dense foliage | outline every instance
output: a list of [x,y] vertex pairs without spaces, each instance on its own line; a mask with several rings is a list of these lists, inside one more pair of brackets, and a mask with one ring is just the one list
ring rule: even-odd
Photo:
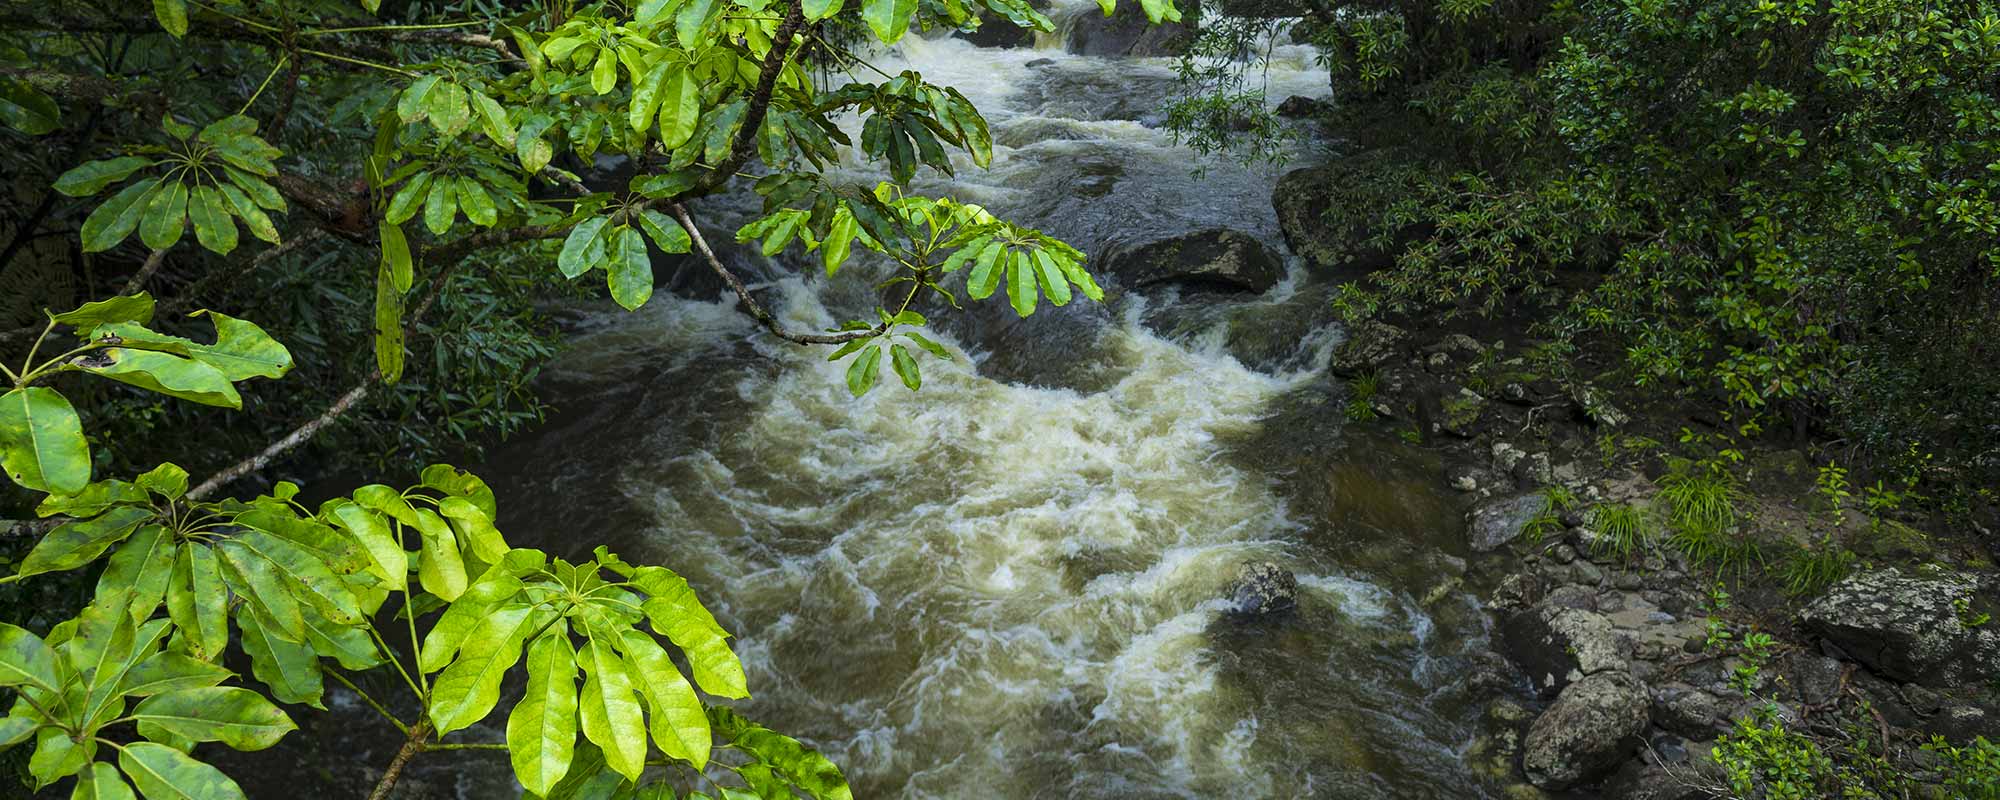
[[[405,736],[372,797],[385,797],[410,758],[428,751],[503,749],[531,797],[848,797],[839,769],[801,744],[703,698],[745,698],[749,689],[726,632],[671,570],[627,563],[602,548],[580,563],[509,545],[498,529],[500,499],[470,472],[433,464],[407,490],[373,482],[310,506],[288,481],[248,500],[210,497],[324,432],[344,447],[367,441],[381,470],[534,414],[520,392],[551,343],[528,304],[554,282],[589,277],[626,309],[645,305],[654,290],[653,253],[689,254],[716,274],[770,333],[801,345],[835,345],[854,395],[870,392],[885,369],[919,389],[922,355],[949,359],[910,304],[928,292],[980,300],[1003,293],[1019,315],[1101,293],[1074,247],[950,199],[907,196],[900,187],[921,170],[986,166],[993,155],[985,120],[963,95],[911,73],[853,78],[867,63],[826,29],[892,44],[914,27],[1051,26],[1024,1],[730,0],[496,4],[310,0],[157,0],[144,10],[117,1],[17,4],[1,15],[0,120],[25,147],[9,164],[50,187],[15,223],[9,257],[53,231],[77,247],[33,254],[72,263],[93,303],[36,303],[33,326],[3,333],[16,368],[0,367],[0,465],[43,522],[16,527],[32,544],[0,585],[97,576],[83,610],[0,622],[1,747],[23,747],[36,789],[69,781],[74,797],[237,798],[243,790],[202,756],[206,742],[246,751],[270,747],[296,727],[284,705],[321,707],[327,679],[342,684]],[[764,200],[763,212],[734,235],[769,256],[806,252],[829,278],[866,252],[889,263],[900,301],[825,332],[795,331],[763,307],[711,250],[690,204],[743,180]],[[174,462],[181,438],[145,435],[181,424],[218,425],[172,401],[253,411],[275,442],[196,486]],[[526,674],[526,693],[507,715],[504,743],[449,740],[494,713],[507,675]],[[393,674],[411,693],[418,716],[402,719],[346,675],[368,669]],[[245,299],[271,326],[199,309],[214,334],[184,337],[176,314],[212,299]],[[893,182],[854,186],[822,171],[848,160],[881,163]],[[612,158],[630,168],[630,183],[603,186],[586,167]],[[218,434],[194,458],[218,466],[243,453]],[[290,395],[245,382],[295,374],[322,371]],[[1179,16],[1170,3],[1144,0],[1153,21]],[[157,301],[148,285],[179,285]]]
[[[1235,23],[1210,29],[1211,42],[1191,55],[1188,72],[1210,86],[1248,86],[1199,54],[1232,51],[1274,26],[1320,48],[1342,108],[1332,121],[1354,147],[1321,182],[1332,201],[1324,213],[1339,257],[1378,270],[1351,308],[1491,310],[1518,302],[1549,309],[1544,328],[1564,345],[1622,350],[1625,381],[1697,393],[1791,430],[1815,426],[1888,463],[1915,449],[1942,456],[1934,466],[2000,471],[2000,393],[1991,369],[2000,322],[2000,204],[2000,8],[1988,2],[1933,3],[1916,0],[1582,0],[1575,2],[1312,0],[1297,23]],[[1182,104],[1178,121],[1195,142],[1220,148],[1231,102],[1211,95]]]

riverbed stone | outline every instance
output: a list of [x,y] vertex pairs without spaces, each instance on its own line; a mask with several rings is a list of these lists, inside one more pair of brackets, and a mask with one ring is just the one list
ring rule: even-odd
[[1523,770],[1532,784],[1551,791],[1564,790],[1604,775],[1619,764],[1642,743],[1640,737],[1649,725],[1650,713],[1645,687],[1635,678],[1621,670],[1589,675],[1566,687],[1552,705],[1530,726],[1523,751]]
[[1470,548],[1478,552],[1489,552],[1504,546],[1519,536],[1527,523],[1544,510],[1548,501],[1538,493],[1528,493],[1491,499],[1473,508],[1468,514],[1468,536]]
[[1183,15],[1182,21],[1151,24],[1139,4],[1118,4],[1109,17],[1094,9],[1083,10],[1076,17],[1064,49],[1076,55],[1146,57],[1179,55],[1193,38],[1195,21],[1200,17],[1200,0],[1181,0],[1176,5]]
[[1205,289],[1262,293],[1277,283],[1285,274],[1282,258],[1250,234],[1216,227],[1149,243],[1109,256],[1106,261],[1106,271],[1116,275],[1124,285],[1135,288],[1166,284],[1179,284]]
[[1545,600],[1531,609],[1511,615],[1502,628],[1508,654],[1526,673],[1538,691],[1545,696],[1556,694],[1569,684],[1588,676],[1608,671],[1622,671],[1627,668],[1628,654],[1609,619],[1599,613],[1552,604]]
[[1272,561],[1249,562],[1242,566],[1229,591],[1234,612],[1246,615],[1265,615],[1279,612],[1296,607],[1297,585],[1296,575]]
[[1954,608],[1954,601],[1972,602],[1981,599],[1975,579],[1959,573],[1907,574],[1894,567],[1853,575],[1834,585],[1804,610],[1800,618],[1805,627],[1886,678],[1936,687],[1988,683],[2000,679],[2000,632],[1993,625],[1969,626],[1960,615],[1977,610]]
[[1407,334],[1401,327],[1374,320],[1367,320],[1349,327],[1347,337],[1333,352],[1329,367],[1336,375],[1353,376],[1375,369],[1396,357]]
[[1651,711],[1653,722],[1668,731],[1690,739],[1711,738],[1730,712],[1730,705],[1716,695],[1695,687],[1676,682],[1657,687],[1651,693]]

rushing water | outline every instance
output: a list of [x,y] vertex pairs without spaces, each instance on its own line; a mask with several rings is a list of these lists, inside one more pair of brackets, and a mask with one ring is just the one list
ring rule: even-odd
[[[1396,443],[1352,440],[1340,431],[1338,389],[1322,368],[1339,330],[1324,320],[1325,292],[1297,275],[1261,299],[1221,306],[1123,294],[1105,308],[1047,309],[1026,327],[983,309],[941,333],[956,361],[927,361],[921,393],[886,384],[859,401],[847,395],[840,363],[762,335],[728,302],[658,296],[639,313],[594,312],[544,386],[561,413],[482,468],[506,498],[504,527],[515,542],[578,556],[602,541],[632,560],[667,564],[686,575],[735,636],[754,694],[745,711],[824,750],[844,767],[862,798],[1486,797],[1461,754],[1476,728],[1459,676],[1485,633],[1468,596],[1443,591],[1424,604],[1457,518],[1426,464]],[[1269,199],[1277,173],[1214,164],[1198,179],[1193,155],[1152,126],[1174,84],[1169,61],[1087,59],[1052,50],[983,50],[956,40],[912,40],[875,60],[891,74],[907,66],[967,93],[988,115],[1000,144],[992,170],[921,183],[1063,237],[1092,253],[1217,225],[1245,230],[1282,249]],[[868,312],[875,300],[861,275],[830,282],[782,269],[769,297],[791,327],[816,328]],[[1227,585],[1245,560],[1274,560],[1298,571],[1302,606],[1291,619],[1248,623],[1225,616]],[[1271,72],[1271,97],[1325,93],[1324,76],[1297,53]],[[1280,358],[1250,359],[1242,337],[1281,323],[1306,332],[1276,344]],[[504,765],[444,777],[465,797],[491,797]],[[741,197],[699,209],[724,225]]]

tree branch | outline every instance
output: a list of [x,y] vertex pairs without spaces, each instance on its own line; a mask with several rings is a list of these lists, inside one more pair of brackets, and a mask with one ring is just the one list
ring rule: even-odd
[[368,800],[385,800],[398,780],[403,770],[414,757],[425,749],[425,743],[431,729],[428,721],[420,721],[411,727],[402,746],[392,759],[381,778],[370,794]]
[[787,64],[794,35],[804,23],[804,14],[800,0],[788,0],[785,15],[774,33],[760,70],[758,82],[749,98],[743,122],[731,144],[729,154],[691,188],[681,193],[680,197],[689,198],[702,196],[711,193],[733,177],[755,151],[755,141],[768,111],[777,80]]
[[839,344],[879,335],[887,329],[886,324],[862,331],[850,331],[834,334],[813,334],[799,333],[785,329],[774,316],[760,304],[738,277],[719,261],[682,205],[674,203],[667,208],[688,232],[695,248],[716,274],[730,286],[750,315],[775,336],[801,345],[822,344]]

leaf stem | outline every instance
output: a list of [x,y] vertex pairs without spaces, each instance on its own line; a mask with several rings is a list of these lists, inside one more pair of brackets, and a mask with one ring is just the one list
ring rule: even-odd
[[485,23],[477,21],[465,21],[463,22],[404,25],[383,25],[361,26],[327,29],[318,29],[299,31],[300,35],[313,36],[360,32],[426,30],[446,29],[477,26]]
[[237,113],[244,116],[276,76],[290,61],[290,55],[286,54],[280,57],[270,72]]
[[436,751],[461,750],[508,750],[509,746],[504,743],[432,743],[424,746],[425,752]]
[[57,323],[55,317],[51,315],[45,327],[32,344],[22,364],[19,375],[16,379],[17,385],[25,386],[27,381],[33,378],[34,371],[32,367],[34,359],[41,345],[46,339]]
[[319,50],[307,48],[300,48],[299,52],[330,60],[344,62],[389,72],[413,78],[421,77],[418,73],[379,63],[335,54]]
[[365,703],[390,722],[402,733],[407,737],[410,733],[408,725],[404,723],[390,712],[381,704],[338,671],[329,669],[323,672],[341,684],[361,698]]

